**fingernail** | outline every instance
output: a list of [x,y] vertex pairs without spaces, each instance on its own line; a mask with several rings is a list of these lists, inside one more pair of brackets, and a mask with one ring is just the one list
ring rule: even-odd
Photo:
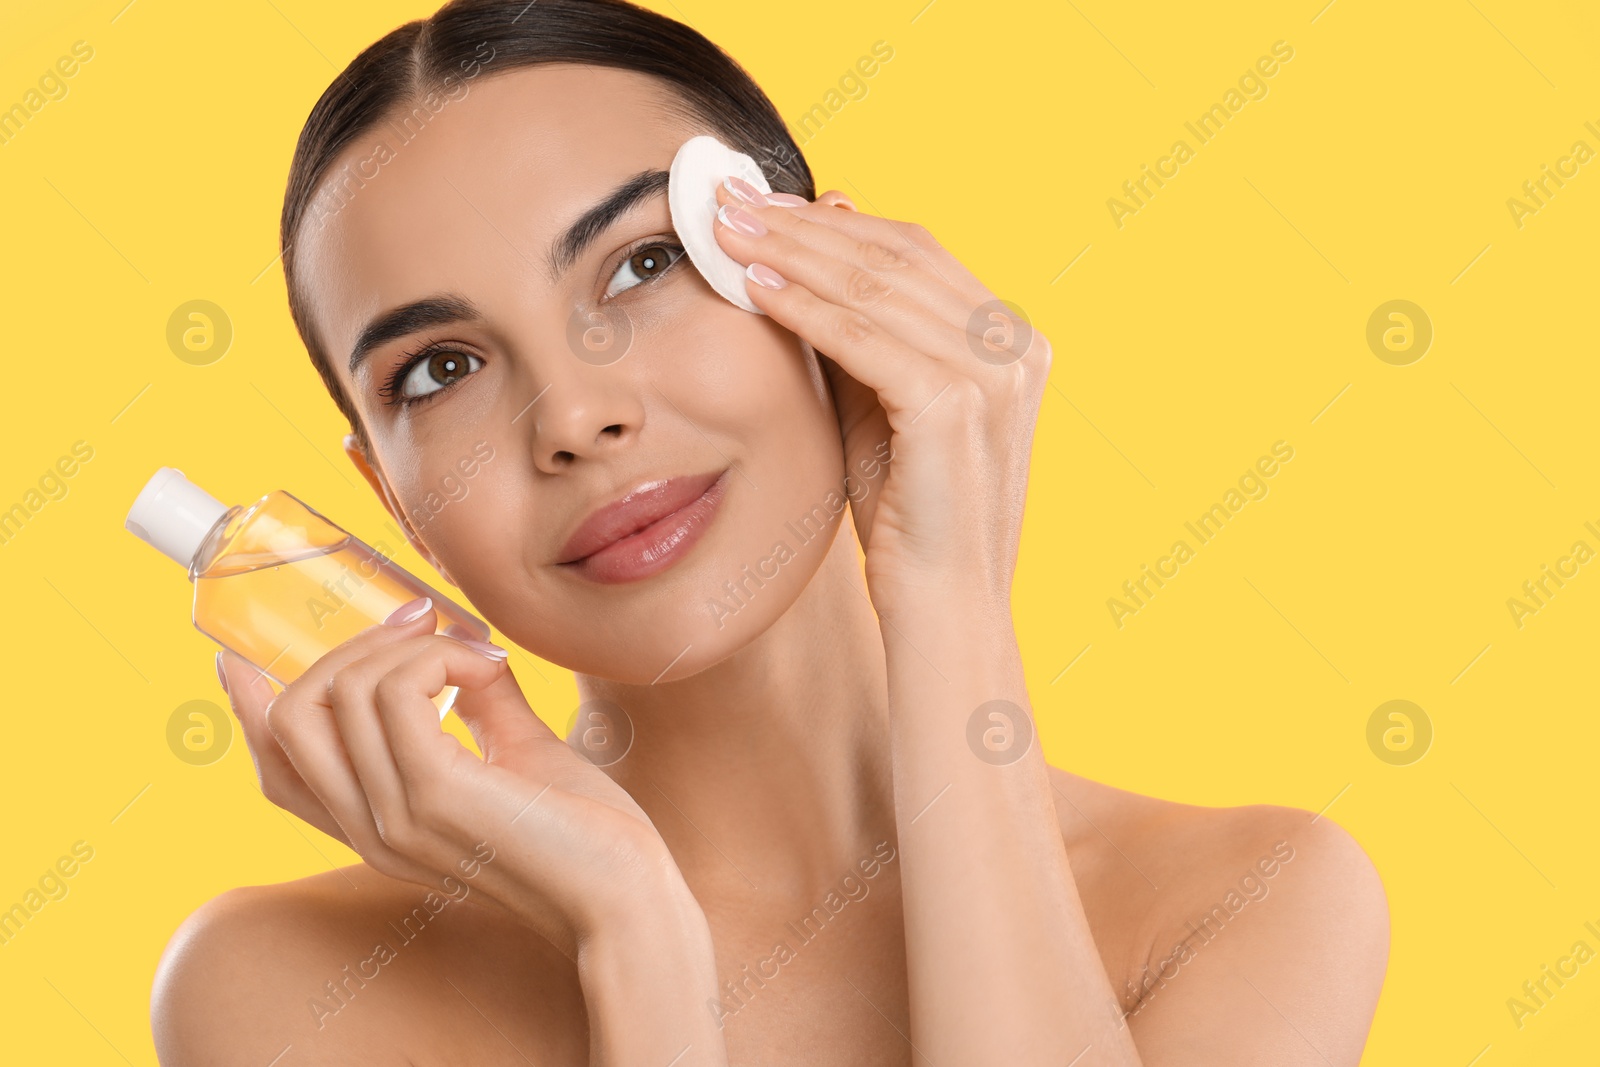
[[761,286],[771,289],[780,289],[789,284],[775,270],[763,264],[757,263],[751,263],[746,269],[747,276]]
[[472,639],[460,639],[462,643],[492,660],[503,661],[508,658],[508,652],[503,648],[493,644]]
[[722,222],[739,232],[752,236],[760,236],[767,233],[767,227],[754,216],[740,208],[725,204],[718,209],[717,216]]
[[797,195],[779,192],[765,194],[768,204],[773,206],[794,207],[804,206],[811,202]]
[[766,197],[754,186],[748,182],[734,175],[724,177],[723,185],[730,193],[746,203],[756,206],[764,206],[768,203]]
[[223,653],[220,649],[216,654],[215,659],[215,665],[219,683],[225,694],[228,693],[228,685],[223,665],[222,657]]
[[417,620],[431,609],[431,597],[421,597],[402,605],[383,621],[386,625],[397,626],[406,624]]

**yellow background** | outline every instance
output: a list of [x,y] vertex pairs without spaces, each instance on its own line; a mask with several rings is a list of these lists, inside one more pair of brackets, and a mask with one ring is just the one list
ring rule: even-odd
[[[1600,921],[1594,798],[1600,562],[1591,562],[1519,629],[1505,602],[1581,539],[1600,550],[1600,477],[1596,477],[1596,237],[1600,232],[1600,161],[1590,163],[1519,229],[1505,202],[1600,124],[1600,14],[1588,3],[1306,1],[1223,5],[820,0],[782,6],[720,0],[656,0],[741,59],[791,120],[812,106],[880,39],[895,55],[804,147],[818,179],[876,213],[923,222],[999,294],[1021,306],[1053,342],[1057,361],[1041,412],[1015,607],[1041,734],[1052,762],[1131,790],[1209,806],[1268,802],[1321,811],[1351,830],[1374,858],[1390,894],[1394,949],[1365,1064],[1569,1064],[1593,1053],[1600,1016],[1600,962],[1592,962],[1519,1031],[1505,1003]],[[80,38],[95,55],[0,153],[9,402],[0,421],[0,510],[18,501],[80,439],[95,455],[0,553],[9,698],[0,766],[0,908],[9,907],[78,839],[95,855],[0,953],[1,1044],[15,1062],[155,1063],[147,1016],[152,969],[171,930],[199,903],[234,885],[286,881],[357,857],[263,801],[242,739],[210,767],[181,763],[165,741],[168,716],[186,700],[220,700],[209,642],[190,628],[184,575],[120,528],[130,500],[157,465],[172,465],[234,502],[286,487],[370,540],[387,537],[382,510],[339,453],[342,426],[293,333],[275,253],[283,181],[300,123],[337,69],[389,28],[433,9],[427,2],[10,2],[0,36],[0,107],[17,100]],[[1253,501],[1120,630],[1105,606],[1279,439],[1296,451]],[[169,314],[192,298],[217,302],[234,324],[231,350],[209,367],[181,363],[164,339]],[[1369,715],[1391,698],[1419,704],[1435,730],[1426,757],[1403,767],[1380,762],[1365,740]],[[1423,307],[1436,335],[1421,361],[1393,367],[1366,346],[1368,316],[1392,298]],[[1295,53],[1209,145],[1183,129],[1282,39]],[[1197,154],[1120,229],[1105,203],[1182,136]],[[576,702],[567,672],[513,657],[531,700],[559,728]]]

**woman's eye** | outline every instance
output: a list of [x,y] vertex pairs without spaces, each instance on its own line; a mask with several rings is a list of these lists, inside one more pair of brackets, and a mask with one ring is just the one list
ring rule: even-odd
[[475,356],[451,350],[436,351],[421,359],[405,373],[398,391],[404,397],[417,397],[438,391],[480,368],[483,361]]
[[609,298],[642,282],[649,281],[663,273],[685,254],[681,247],[666,242],[658,242],[644,246],[636,251],[618,267],[606,290],[605,297]]

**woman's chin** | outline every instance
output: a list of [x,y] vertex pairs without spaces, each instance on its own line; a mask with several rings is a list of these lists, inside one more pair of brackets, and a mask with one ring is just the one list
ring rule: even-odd
[[[578,673],[627,684],[648,685],[682,680],[718,664],[759,638],[792,604],[811,575],[779,575],[799,582],[766,580],[760,587],[748,579],[741,587],[724,578],[690,583],[680,590],[641,599],[633,611],[619,604],[608,607],[613,617],[602,627],[576,625],[561,634],[530,634],[526,643],[505,630],[518,644],[551,663]],[[555,617],[574,620],[595,619],[595,611],[562,611]]]

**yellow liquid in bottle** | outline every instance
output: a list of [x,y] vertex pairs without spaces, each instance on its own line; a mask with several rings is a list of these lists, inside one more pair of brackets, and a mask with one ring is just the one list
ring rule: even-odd
[[[485,641],[489,635],[484,623],[364,543],[354,538],[288,494],[278,490],[229,519],[202,550],[194,568],[194,624],[205,634],[240,655],[281,686],[289,684],[326,653],[367,628],[380,623],[402,605],[423,596],[431,597],[438,621],[437,633]],[[442,718],[453,704],[457,689],[449,685],[433,698]]]

